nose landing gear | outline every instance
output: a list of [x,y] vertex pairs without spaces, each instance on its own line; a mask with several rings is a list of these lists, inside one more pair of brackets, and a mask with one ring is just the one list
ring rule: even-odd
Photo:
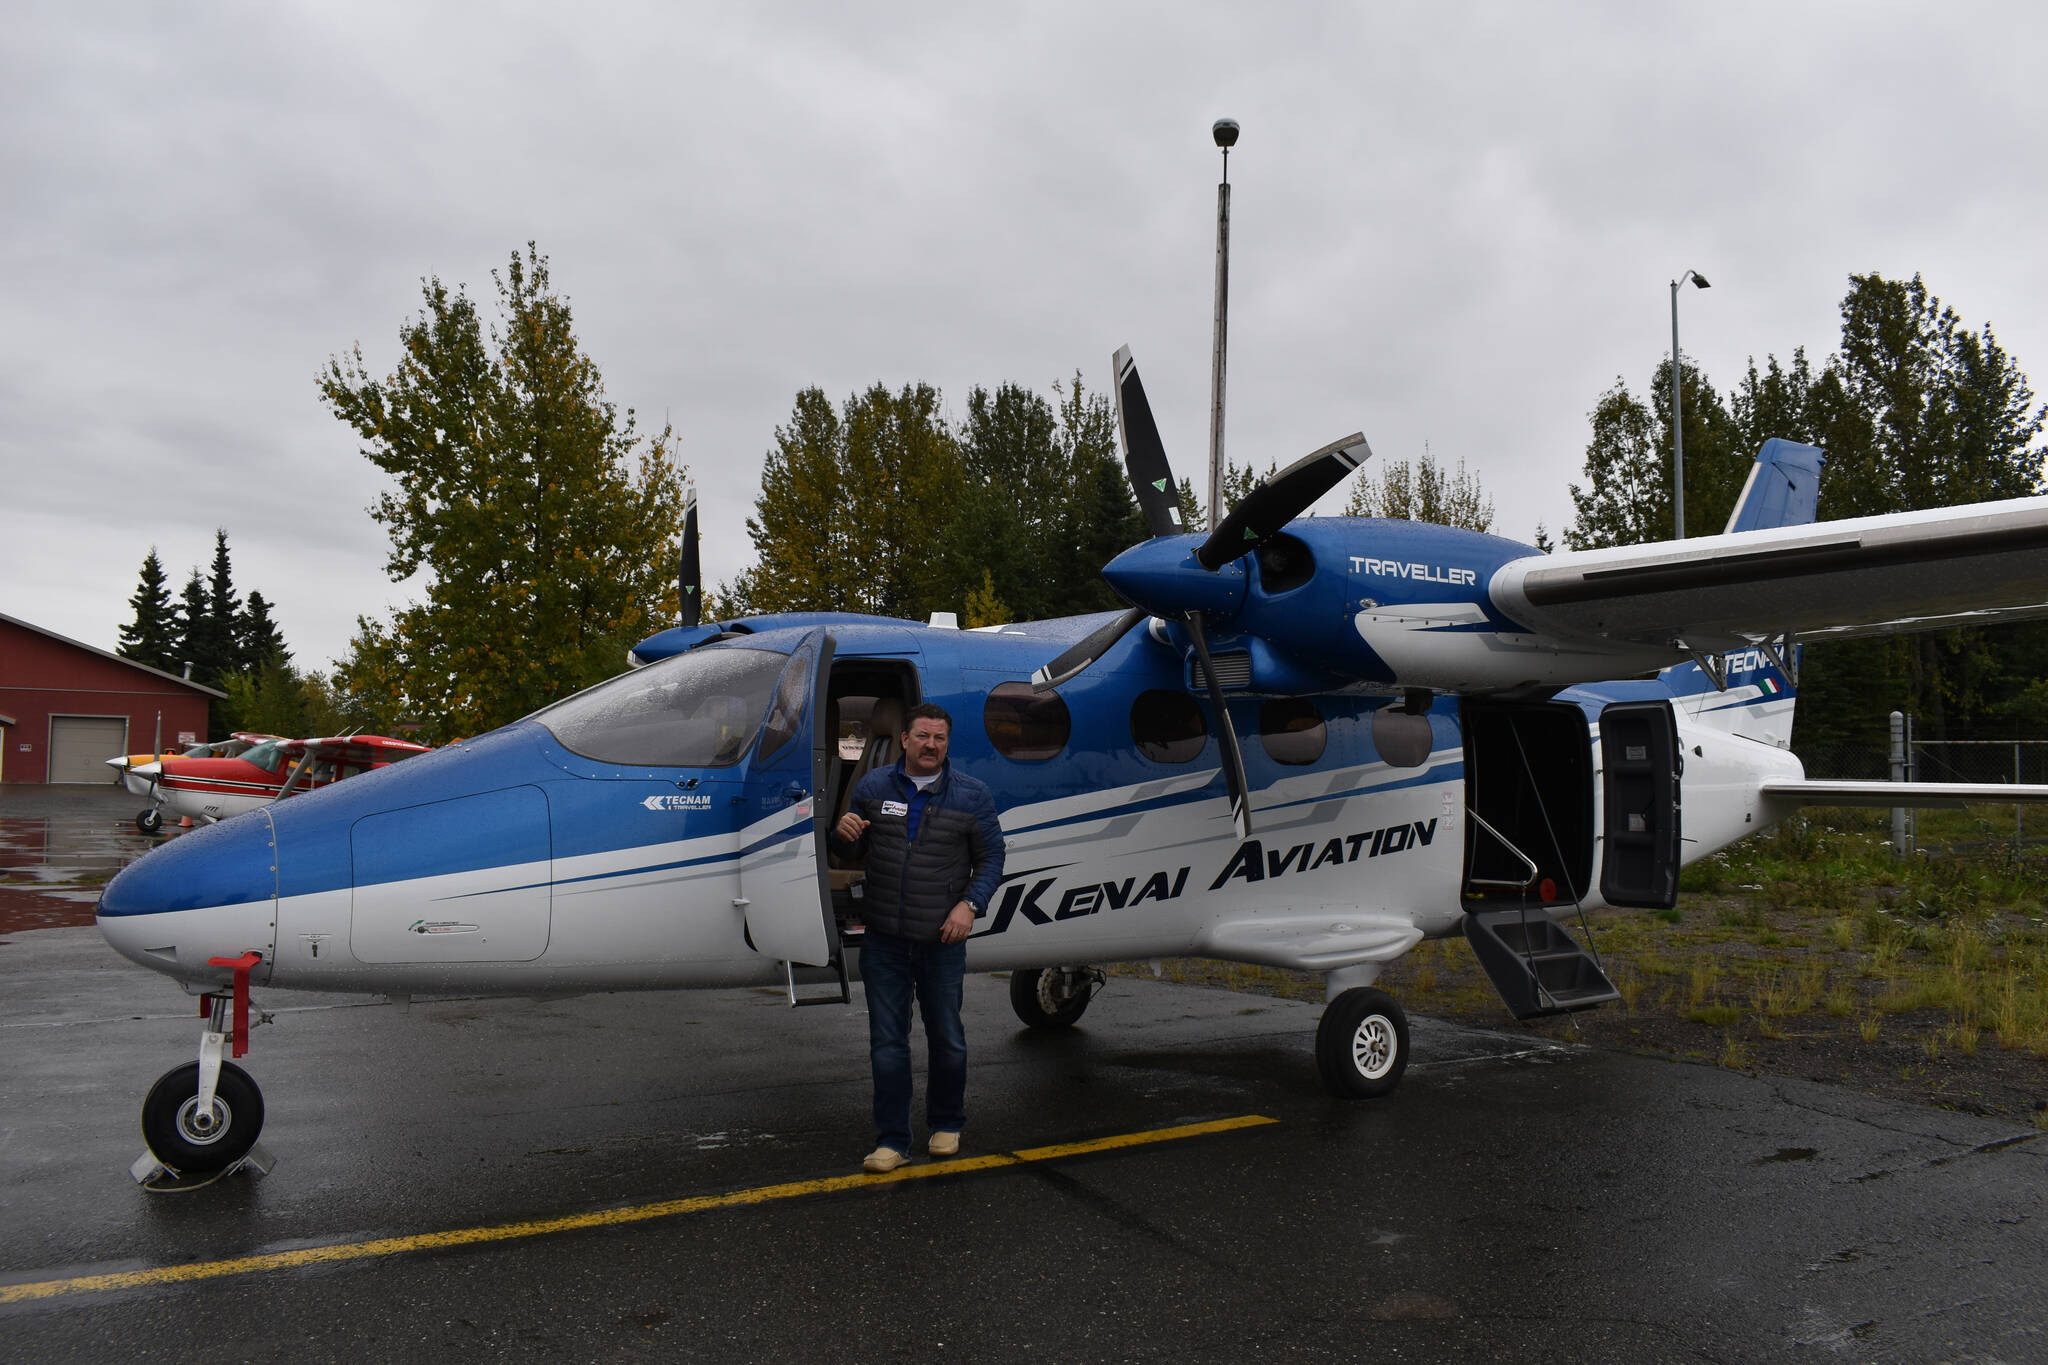
[[245,1071],[222,1058],[230,1042],[234,1058],[247,1054],[250,1023],[249,973],[262,959],[253,951],[236,958],[210,958],[209,965],[233,969],[232,992],[201,996],[208,1023],[202,1033],[199,1059],[173,1068],[155,1082],[144,1102],[141,1119],[146,1150],[130,1170],[137,1183],[152,1189],[175,1188],[178,1179],[190,1176],[218,1177],[243,1167],[265,1175],[273,1163],[255,1146],[264,1121],[264,1107],[259,1088]]

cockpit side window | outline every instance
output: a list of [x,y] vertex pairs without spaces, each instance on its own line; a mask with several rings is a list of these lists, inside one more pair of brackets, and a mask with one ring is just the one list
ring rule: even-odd
[[532,715],[568,749],[588,759],[634,766],[721,767],[738,763],[759,726],[788,658],[782,653],[749,647],[715,646],[678,655],[596,686]]
[[763,759],[770,758],[796,734],[812,691],[813,671],[810,665],[814,653],[808,645],[797,651],[784,670],[776,695],[775,706],[769,717],[761,744],[760,754]]

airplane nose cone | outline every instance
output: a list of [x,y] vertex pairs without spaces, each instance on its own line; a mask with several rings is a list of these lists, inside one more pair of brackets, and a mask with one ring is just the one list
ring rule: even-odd
[[1157,616],[1175,620],[1197,610],[1217,621],[1233,617],[1243,606],[1247,579],[1242,561],[1232,562],[1213,572],[1200,567],[1193,555],[1205,537],[1190,535],[1155,538],[1127,549],[1104,567],[1103,576],[1123,598]]
[[181,835],[128,865],[105,887],[98,906],[97,924],[109,944],[131,960],[182,979],[212,983],[225,979],[225,973],[208,965],[208,958],[260,951],[267,965],[273,954],[277,879],[274,829],[268,812],[260,810]]

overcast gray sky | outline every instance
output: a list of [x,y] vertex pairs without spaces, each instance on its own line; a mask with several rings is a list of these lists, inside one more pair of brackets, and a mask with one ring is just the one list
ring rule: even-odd
[[545,252],[613,400],[656,428],[671,419],[703,498],[706,576],[725,580],[752,561],[745,530],[765,453],[800,389],[934,382],[957,417],[974,384],[1108,383],[1111,352],[1133,345],[1176,469],[1200,481],[1206,441],[1218,116],[1235,116],[1228,451],[1263,469],[1362,428],[1380,459],[1463,459],[1496,501],[1506,535],[1567,524],[1595,401],[1620,375],[1640,394],[1670,342],[1669,280],[1694,267],[1714,284],[1680,299],[1683,347],[1725,393],[1753,355],[1833,352],[1848,274],[1917,272],[1973,326],[1988,322],[2037,385],[2048,386],[2043,250],[2046,9],[2036,4],[1225,4],[835,5],[96,4],[16,0],[0,33],[1,184],[0,395],[0,611],[105,649],[115,645],[144,554],[156,545],[176,589],[227,528],[239,588],[263,590],[304,667],[343,653],[358,613],[381,614],[408,594],[383,575],[387,538],[366,513],[385,481],[315,394],[325,360],[359,343],[373,372],[388,372],[426,275],[491,300],[490,272],[530,238]]

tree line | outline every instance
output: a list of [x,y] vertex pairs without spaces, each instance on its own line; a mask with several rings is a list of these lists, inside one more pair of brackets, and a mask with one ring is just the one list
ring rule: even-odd
[[227,700],[210,707],[209,738],[222,738],[239,729],[296,736],[336,732],[345,727],[349,707],[321,674],[299,672],[267,599],[259,590],[250,589],[245,600],[235,587],[227,530],[218,527],[210,574],[203,576],[195,565],[180,597],[173,600],[158,549],[151,545],[141,565],[137,588],[129,600],[133,619],[119,632],[117,655],[227,693]]
[[[670,428],[646,434],[611,402],[542,256],[531,242],[493,277],[497,315],[490,321],[463,288],[424,279],[421,311],[400,326],[397,362],[380,378],[357,345],[321,370],[318,394],[393,484],[370,511],[391,535],[387,572],[394,582],[424,573],[423,598],[381,619],[365,616],[332,677],[290,674],[335,717],[379,729],[414,720],[431,743],[486,731],[617,672],[629,646],[676,619],[675,551],[687,477]],[[1075,375],[1042,394],[1018,383],[972,387],[957,419],[931,384],[872,385],[836,401],[815,386],[801,390],[765,455],[760,490],[745,525],[756,561],[705,597],[706,620],[783,611],[846,610],[918,620],[949,610],[970,626],[1118,608],[1100,569],[1146,533],[1124,476],[1113,404]],[[1762,440],[1781,435],[1828,451],[1820,514],[1828,519],[2032,493],[2040,480],[2043,409],[1989,326],[1970,328],[1917,278],[1904,282],[1851,276],[1840,350],[1817,368],[1802,349],[1755,364],[1725,397],[1691,363],[1681,364],[1689,535],[1721,529]],[[2048,626],[1814,645],[1806,654],[1801,746],[1877,736],[1893,706],[1917,710],[1930,733],[1974,723],[2048,723]],[[1662,361],[1640,399],[1621,378],[1598,400],[1566,545],[1576,549],[1668,538],[1670,531],[1669,359]],[[152,550],[122,653],[223,686],[252,712],[271,660],[290,666],[260,593],[236,602],[222,532],[211,585],[195,573],[182,609],[171,606]],[[1355,479],[1345,511],[1493,530],[1495,508],[1476,478],[1425,450],[1417,461],[1377,461]],[[1278,467],[1227,471],[1225,510]],[[1188,480],[1179,489],[1188,527],[1206,524]]]

